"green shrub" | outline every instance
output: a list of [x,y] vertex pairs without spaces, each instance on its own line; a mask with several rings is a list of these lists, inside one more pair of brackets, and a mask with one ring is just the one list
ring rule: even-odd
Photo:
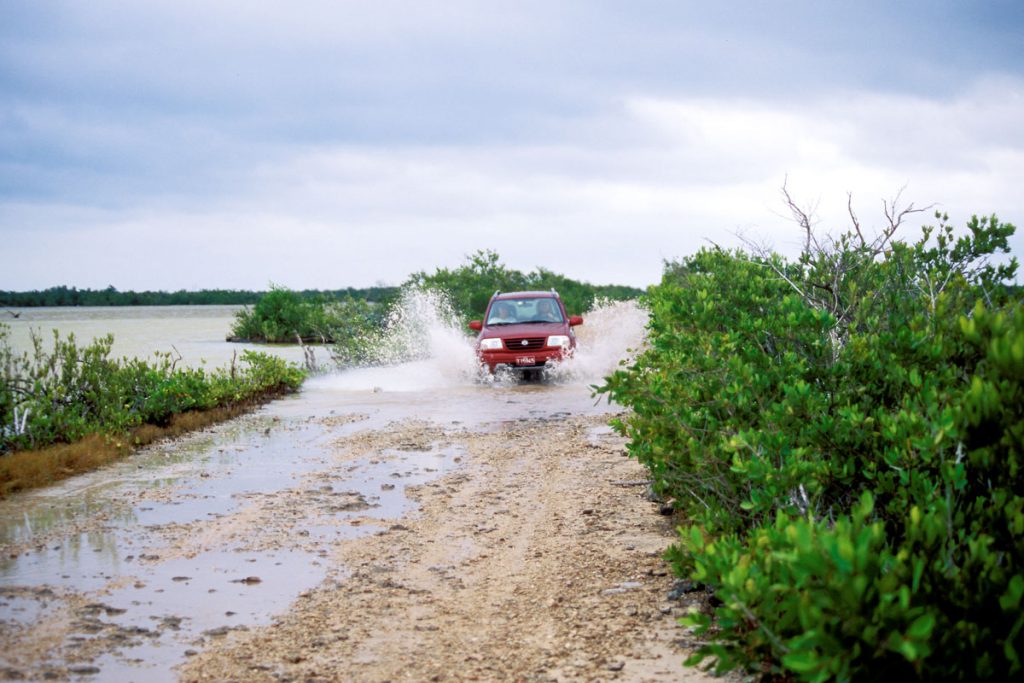
[[277,356],[258,352],[246,351],[242,355],[242,361],[246,367],[239,377],[239,381],[246,394],[251,395],[263,393],[280,393],[297,390],[305,377],[305,371]]
[[110,335],[81,348],[72,335],[63,338],[54,330],[52,350],[34,333],[32,353],[14,354],[7,341],[7,327],[0,326],[0,453],[41,447],[58,442],[72,442],[92,433],[122,433],[142,424],[166,425],[174,415],[193,410],[205,410],[296,390],[305,377],[302,370],[278,357],[250,352],[242,353],[242,370],[223,368],[211,372],[200,369],[178,369],[168,354],[157,354],[152,363],[137,359],[116,360],[109,357],[113,339]]
[[379,327],[386,312],[386,305],[349,297],[336,300],[304,297],[298,293],[283,287],[271,285],[271,290],[260,298],[252,309],[244,308],[237,313],[231,332],[231,338],[241,340],[274,343],[293,343],[297,341],[345,344]]
[[697,616],[693,623],[714,640],[693,661],[713,654],[717,666],[811,680],[870,678],[1003,678],[1020,673],[1021,623],[1019,604],[1024,587],[1024,490],[1020,473],[1024,362],[1024,313],[1006,285],[1017,264],[991,265],[989,257],[1004,251],[1013,228],[992,218],[972,219],[964,236],[955,236],[944,215],[912,244],[885,238],[869,244],[855,232],[823,245],[809,235],[807,251],[793,264],[773,255],[707,250],[667,268],[661,285],[651,288],[649,347],[632,366],[609,377],[602,390],[634,411],[617,425],[630,438],[629,451],[651,469],[656,488],[686,515],[679,544],[668,554],[678,572],[708,584],[721,602],[713,620]]
[[261,297],[252,309],[245,308],[239,311],[231,333],[236,337],[253,341],[280,342],[293,343],[297,336],[315,336],[314,324],[320,306],[316,303],[304,301],[296,292],[272,284],[270,291]]

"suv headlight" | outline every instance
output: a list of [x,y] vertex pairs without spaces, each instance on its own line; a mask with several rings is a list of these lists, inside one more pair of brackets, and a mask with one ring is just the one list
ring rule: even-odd
[[502,340],[499,338],[488,338],[480,340],[480,350],[498,350],[502,348]]
[[557,346],[561,346],[565,348],[569,347],[570,341],[569,337],[565,335],[553,335],[548,337],[547,341],[547,345],[552,347]]

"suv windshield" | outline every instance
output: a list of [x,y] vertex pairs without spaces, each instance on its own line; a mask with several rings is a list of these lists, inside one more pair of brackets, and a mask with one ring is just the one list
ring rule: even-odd
[[554,322],[563,322],[564,320],[559,307],[554,299],[549,297],[503,299],[495,301],[491,308],[486,324],[491,325]]

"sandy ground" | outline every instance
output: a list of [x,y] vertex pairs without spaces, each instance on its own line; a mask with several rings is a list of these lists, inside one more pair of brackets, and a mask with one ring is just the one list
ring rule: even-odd
[[[164,668],[161,678],[188,681],[701,681],[711,676],[681,665],[693,643],[676,619],[697,606],[699,595],[668,599],[675,582],[661,556],[673,537],[672,523],[647,496],[646,470],[625,456],[624,442],[606,426],[609,415],[562,415],[509,420],[471,427],[407,420],[359,429],[366,415],[352,414],[317,419],[328,434],[346,428],[317,457],[316,468],[276,490],[238,494],[234,513],[148,527],[140,532],[140,550],[130,566],[151,567],[228,552],[264,556],[293,551],[315,556],[325,576],[264,627],[242,623],[204,630],[176,650],[177,672]],[[141,604],[123,597],[153,591],[206,591],[187,576],[166,577],[160,588],[126,573],[97,592],[45,587],[4,588],[0,603],[10,605],[23,598],[45,606],[31,622],[5,621],[0,631],[0,680],[147,680],[145,669],[110,669],[113,658],[148,656],[131,648],[164,642],[191,620],[185,606],[150,621],[130,620]],[[338,486],[346,474],[370,462],[392,474],[376,486],[385,491],[405,485],[405,495],[417,504],[414,512],[389,516],[375,508],[374,497]],[[139,489],[124,504],[137,507],[188,498],[171,486]],[[25,545],[4,546],[4,554],[29,556],[69,534],[68,528],[57,526]],[[362,536],[325,544],[308,530],[318,528],[360,528]],[[107,512],[76,521],[72,532],[85,534],[110,522]],[[269,585],[268,566],[257,563],[244,567],[254,575],[232,582]],[[274,421],[264,431],[285,430],[281,438],[288,442],[287,423]],[[404,485],[421,475],[425,484]]]
[[671,538],[670,522],[646,496],[643,468],[625,457],[622,441],[604,427],[604,418],[574,418],[507,423],[494,432],[447,434],[416,425],[365,434],[340,446],[339,461],[388,448],[416,448],[446,440],[460,446],[465,456],[457,471],[408,492],[421,505],[420,512],[387,525],[377,534],[341,544],[329,559],[339,572],[319,588],[303,594],[293,608],[268,627],[230,633],[209,643],[180,670],[184,681],[472,681],[656,681],[704,679],[703,673],[683,668],[685,633],[674,621],[688,606],[666,598],[673,583],[660,556]]

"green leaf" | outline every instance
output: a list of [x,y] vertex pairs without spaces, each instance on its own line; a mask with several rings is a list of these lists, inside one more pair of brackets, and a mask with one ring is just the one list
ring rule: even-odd
[[916,640],[927,640],[930,636],[935,623],[935,619],[934,615],[930,613],[926,613],[915,620],[908,629],[906,633],[907,637]]
[[1018,574],[1013,576],[1005,593],[1000,597],[999,602],[1002,609],[1007,612],[1013,612],[1018,610],[1021,602],[1022,596],[1024,596],[1024,576]]
[[696,551],[704,547],[704,537],[700,529],[696,526],[691,526],[689,534],[690,540],[690,549]]
[[782,662],[785,667],[795,672],[804,674],[813,672],[817,670],[821,667],[821,662],[817,654],[813,651],[807,650],[792,652],[787,654],[782,657]]

